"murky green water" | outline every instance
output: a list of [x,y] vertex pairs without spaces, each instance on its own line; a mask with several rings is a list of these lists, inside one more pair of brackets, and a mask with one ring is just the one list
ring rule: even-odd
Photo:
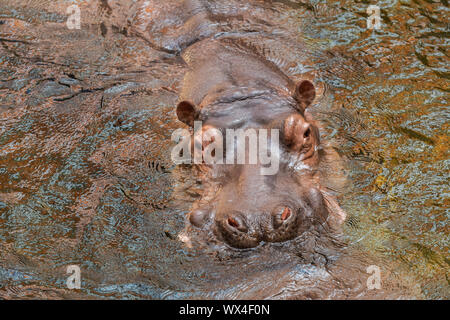
[[[199,248],[188,249],[177,237],[184,228],[185,215],[202,190],[190,168],[174,167],[170,160],[171,133],[179,127],[174,110],[185,66],[177,56],[150,48],[144,40],[126,35],[126,20],[134,1],[118,1],[105,7],[105,1],[0,1],[0,298],[354,298],[363,297],[362,279],[347,280],[352,272],[364,273],[367,265],[343,258],[338,267],[346,271],[325,271],[314,265],[298,263],[298,258],[280,248],[267,246],[253,252],[222,254],[206,253]],[[346,159],[348,178],[339,200],[349,217],[344,229],[344,239],[350,251],[375,256],[381,267],[385,286],[414,287],[417,298],[449,298],[448,155],[449,8],[447,1],[281,1],[221,2],[221,11],[250,12],[245,22],[231,20],[230,29],[240,32],[250,32],[247,41],[294,79],[308,77],[318,83],[320,94],[313,111],[322,122],[324,139]],[[70,30],[65,26],[67,5],[80,4],[83,24],[81,30]],[[81,266],[82,289],[69,291],[66,286],[66,267],[71,264]],[[380,30],[366,30],[367,8],[371,3],[380,6],[382,22]]]
[[[447,1],[380,1],[375,3],[381,7],[382,28],[373,32],[365,30],[365,10],[370,1],[337,1],[324,7],[318,6],[316,10],[317,22],[306,27],[312,34],[311,41],[317,41],[319,46],[329,53],[319,58],[319,68],[331,71],[321,75],[324,81],[334,86],[334,104],[342,107],[328,122],[333,129],[331,136],[339,142],[341,152],[352,159],[350,173],[353,186],[343,198],[343,204],[351,216],[351,221],[357,221],[358,228],[349,227],[349,233],[354,240],[390,258],[402,261],[420,280],[423,293],[429,298],[448,297],[449,243],[448,208],[449,146],[448,78],[449,22],[448,5]],[[331,10],[336,10],[336,14],[329,15]]]

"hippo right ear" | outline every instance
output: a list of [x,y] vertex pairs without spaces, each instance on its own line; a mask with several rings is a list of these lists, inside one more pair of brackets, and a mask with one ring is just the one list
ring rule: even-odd
[[199,114],[199,113],[195,105],[188,101],[182,101],[178,103],[176,111],[178,119],[189,126],[193,127],[194,126],[194,122],[197,118]]

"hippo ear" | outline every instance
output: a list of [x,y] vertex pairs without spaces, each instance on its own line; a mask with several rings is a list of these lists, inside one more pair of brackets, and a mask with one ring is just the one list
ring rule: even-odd
[[194,125],[194,121],[197,119],[198,115],[198,111],[194,104],[188,101],[182,101],[178,103],[176,111],[178,119],[189,126],[193,127]]
[[301,109],[302,112],[311,105],[311,104],[315,98],[316,95],[315,88],[312,82],[308,80],[302,80],[297,84],[295,89],[294,98],[300,103]]

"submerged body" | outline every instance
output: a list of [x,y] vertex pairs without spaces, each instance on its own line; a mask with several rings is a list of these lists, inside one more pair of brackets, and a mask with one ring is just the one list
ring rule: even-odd
[[[220,32],[220,18],[213,16],[207,6],[199,1],[185,1],[181,7],[183,25],[157,44],[168,51],[178,52],[190,69],[185,75],[176,112],[179,120],[193,128],[195,121],[200,121],[204,132],[211,129],[224,133],[227,129],[240,130],[277,130],[279,134],[278,149],[270,155],[276,156],[279,163],[278,170],[269,175],[261,175],[262,162],[238,164],[228,158],[222,163],[203,164],[203,181],[215,190],[214,195],[199,200],[190,214],[189,221],[194,226],[212,231],[217,238],[233,247],[242,248],[254,247],[263,242],[280,242],[293,239],[310,229],[317,229],[324,232],[331,232],[346,217],[332,196],[322,188],[316,172],[321,162],[319,130],[306,109],[313,103],[316,94],[314,84],[306,79],[295,83],[276,66],[241,41],[240,37]],[[150,7],[144,3],[142,12],[150,12],[149,21],[158,17],[170,15],[164,8]],[[197,139],[203,150],[215,140],[209,136],[204,135]],[[242,141],[223,141],[227,148],[240,149],[239,143],[246,143]],[[151,31],[151,25],[144,29],[141,23],[136,32]],[[247,157],[250,146],[244,146]]]

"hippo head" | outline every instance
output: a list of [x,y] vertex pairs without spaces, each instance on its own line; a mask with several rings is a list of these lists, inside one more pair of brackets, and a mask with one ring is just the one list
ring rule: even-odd
[[[336,203],[322,192],[313,173],[320,163],[319,148],[320,142],[318,127],[303,113],[315,97],[314,87],[310,81],[302,81],[296,88],[294,98],[259,90],[248,90],[230,97],[230,93],[222,93],[226,98],[199,108],[184,100],[178,105],[177,112],[179,119],[192,126],[196,120],[202,120],[203,131],[215,130],[221,134],[221,138],[207,133],[193,139],[193,144],[199,144],[202,151],[211,153],[210,145],[220,141],[225,150],[219,152],[225,156],[223,161],[201,165],[209,174],[205,175],[208,185],[214,185],[214,196],[199,201],[189,215],[189,223],[198,228],[208,228],[213,231],[217,238],[236,248],[252,248],[263,242],[281,242],[293,239],[311,228],[322,228],[326,226],[330,213],[330,202]],[[237,164],[229,159],[229,148],[233,149],[233,157],[239,148],[239,142],[226,143],[229,138],[224,131],[231,128],[248,129],[263,128],[270,132],[277,128],[278,149],[269,151],[278,161],[277,170],[271,174],[261,174],[263,168],[268,166],[258,160],[253,163],[243,163]],[[243,148],[246,159],[250,159],[250,148],[257,142],[244,139],[240,143],[250,142]],[[271,143],[275,137],[271,135],[268,139]]]

